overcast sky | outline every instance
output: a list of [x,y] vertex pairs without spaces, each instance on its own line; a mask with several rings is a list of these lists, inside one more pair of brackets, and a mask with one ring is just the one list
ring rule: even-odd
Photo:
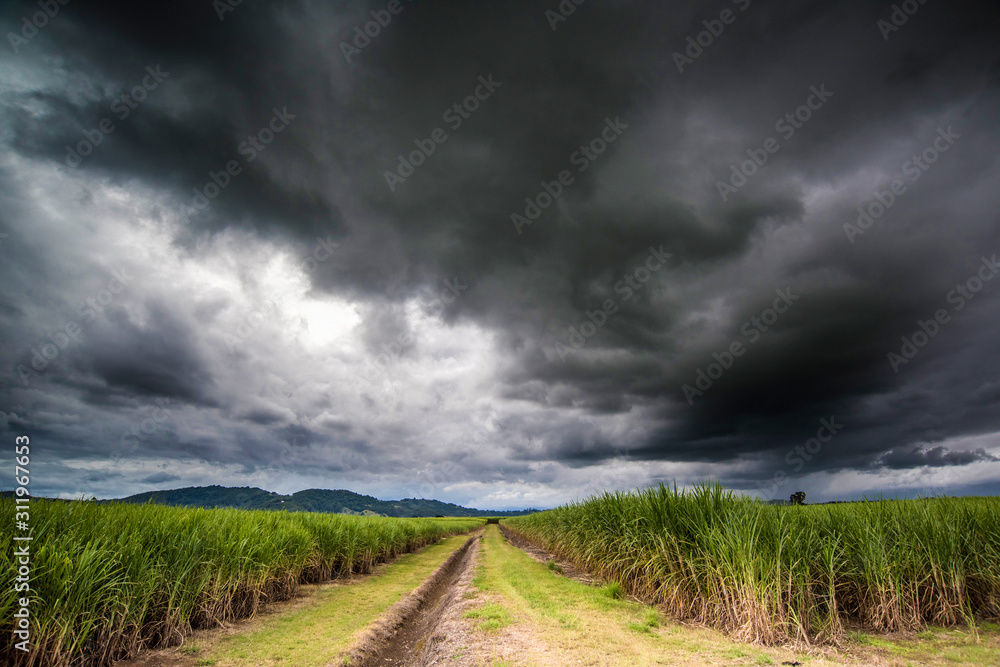
[[345,488],[383,498],[431,497],[483,508],[548,507],[601,490],[716,479],[737,490],[771,499],[804,489],[810,501],[885,495],[1000,493],[1000,6],[986,1],[869,2],[728,0],[713,2],[271,2],[184,1],[158,2],[4,3],[0,55],[0,432],[11,447],[17,434],[32,438],[32,490],[39,495],[118,497],[146,490],[212,484],[257,486],[284,493],[310,488]]

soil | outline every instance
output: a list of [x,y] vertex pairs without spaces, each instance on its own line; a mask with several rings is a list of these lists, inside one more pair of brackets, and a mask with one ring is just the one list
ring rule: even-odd
[[565,664],[558,654],[535,637],[531,628],[518,624],[509,625],[490,632],[477,629],[477,620],[466,618],[466,613],[493,601],[502,602],[501,597],[481,591],[473,585],[480,548],[480,534],[471,540],[465,553],[458,552],[411,595],[413,601],[402,600],[379,621],[369,637],[363,640],[360,649],[352,654],[352,663],[367,667],[480,667],[509,661],[521,664],[525,656],[532,655],[532,664],[542,667],[555,667]]
[[522,664],[526,656],[531,656],[531,664],[543,667],[554,667],[566,664],[549,647],[539,640],[532,628],[519,623],[488,632],[476,628],[478,621],[464,617],[466,613],[492,602],[503,604],[500,596],[483,592],[473,585],[479,553],[478,552],[473,555],[473,562],[459,578],[449,596],[451,601],[443,611],[437,624],[427,640],[427,648],[419,665],[441,667],[480,667],[501,664]]
[[447,611],[461,601],[464,591],[458,582],[471,580],[482,534],[481,531],[452,554],[439,568],[412,593],[395,605],[367,631],[351,654],[352,663],[364,667],[413,667],[427,664],[426,655],[441,636],[437,631]]

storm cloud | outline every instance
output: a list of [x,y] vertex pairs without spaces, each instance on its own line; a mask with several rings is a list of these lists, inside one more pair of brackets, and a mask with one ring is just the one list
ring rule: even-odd
[[[0,143],[1,411],[3,437],[28,434],[36,446],[35,493],[111,497],[157,488],[217,483],[289,492],[311,487],[346,488],[387,498],[423,496],[489,508],[548,506],[601,489],[713,479],[754,494],[783,473],[777,496],[808,488],[812,500],[888,494],[1000,492],[1000,299],[999,7],[984,1],[879,3],[729,1],[672,3],[283,2],[227,4],[191,0],[150,7],[123,2],[68,3],[49,16],[35,2],[8,3],[0,16]],[[844,424],[831,441],[810,446],[822,418]]]

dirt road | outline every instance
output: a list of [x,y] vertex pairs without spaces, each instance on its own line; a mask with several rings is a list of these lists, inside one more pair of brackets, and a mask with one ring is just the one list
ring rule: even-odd
[[623,597],[617,586],[599,581],[533,545],[504,537],[497,525],[488,525],[479,534],[453,537],[379,568],[377,574],[317,586],[301,599],[279,605],[257,619],[229,628],[195,635],[180,647],[151,653],[128,663],[128,667],[259,667],[328,667],[350,664],[365,667],[513,667],[561,667],[567,665],[619,666],[672,665],[678,666],[807,664],[811,667],[935,665],[996,667],[1000,646],[1000,628],[983,625],[979,643],[964,629],[931,630],[912,637],[872,637],[856,634],[846,649],[754,646],[736,642],[711,629],[668,621],[656,608]]
[[392,608],[369,632],[353,652],[351,663],[364,667],[415,667],[427,664],[435,643],[441,641],[447,636],[443,626],[447,614],[461,602],[463,592],[471,578],[480,543],[481,533],[470,539],[447,559],[444,564],[411,594]]
[[937,633],[935,637],[892,638],[884,641],[864,639],[846,650],[827,647],[761,647],[736,642],[709,628],[674,623],[664,618],[655,608],[623,597],[617,585],[604,585],[589,574],[494,525],[488,525],[480,541],[450,564],[446,564],[427,586],[427,596],[400,626],[397,637],[384,644],[381,660],[361,664],[367,665],[472,667],[477,666],[540,666],[589,665],[614,666],[671,665],[693,667],[707,665],[785,665],[808,664],[812,667],[934,665],[995,665],[1000,649],[1000,633],[993,630],[980,646],[954,630]]

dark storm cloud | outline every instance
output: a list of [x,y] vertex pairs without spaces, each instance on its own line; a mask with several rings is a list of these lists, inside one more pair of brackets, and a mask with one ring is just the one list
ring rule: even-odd
[[[157,65],[171,74],[71,174],[157,189],[185,223],[174,239],[194,254],[205,237],[236,229],[307,251],[319,237],[338,239],[341,252],[308,274],[315,292],[360,302],[358,332],[369,359],[399,346],[394,362],[416,360],[428,346],[411,327],[406,300],[440,292],[447,279],[470,286],[435,312],[449,327],[474,326],[489,332],[504,363],[491,383],[506,401],[580,418],[539,423],[509,419],[504,430],[507,469],[553,460],[577,469],[616,458],[623,445],[598,420],[632,420],[643,427],[627,445],[634,460],[721,464],[755,456],[768,461],[811,436],[818,418],[836,415],[849,427],[813,464],[813,472],[959,465],[996,460],[989,454],[912,445],[998,430],[995,340],[1000,284],[989,284],[959,312],[945,299],[955,284],[974,276],[983,255],[1000,251],[996,169],[1000,12],[988,2],[927,3],[886,40],[876,23],[892,13],[891,3],[753,2],[731,3],[585,3],[553,31],[545,17],[546,3],[411,3],[347,63],[339,45],[380,6],[294,2],[240,5],[221,21],[208,2],[176,2],[152,8],[123,2],[69,4],[25,53],[62,58],[60,79],[15,96],[3,110],[10,148],[22,157],[63,163],[67,149],[108,116],[114,100]],[[222,412],[235,422],[228,437],[176,445],[254,470],[268,465],[278,442],[297,442],[289,468],[351,469],[340,457],[323,457],[322,447],[361,447],[356,423],[325,396],[313,402],[328,430],[288,426],[289,412],[222,388],[230,369],[204,346],[211,317],[195,322],[162,305],[143,322],[117,310],[87,333],[84,346],[54,363],[51,377],[90,407],[161,397]],[[933,143],[939,124],[962,135],[863,235],[849,240],[843,228],[900,174],[904,162]],[[953,318],[903,369],[892,369],[885,356],[943,307]],[[771,136],[781,147],[724,202],[717,186]],[[564,169],[574,176],[557,200],[519,233],[512,221]],[[678,73],[676,54],[727,7],[737,18]],[[296,116],[252,162],[236,147],[268,124],[274,108]],[[384,177],[440,127],[449,138],[391,190]],[[627,300],[615,287],[658,247],[673,257]],[[562,358],[556,351],[609,298],[618,306],[583,347]],[[242,169],[203,211],[186,210],[195,194],[233,159]],[[746,352],[689,403],[684,391],[737,341]],[[798,295],[792,306],[752,340],[743,328],[773,305],[777,289]],[[580,172],[572,157],[617,119],[622,134]],[[775,125],[802,106],[819,85],[833,95],[786,137]],[[482,76],[500,84],[456,125],[448,110],[474,94]],[[398,475],[407,457],[402,443],[367,459],[375,469]],[[361,400],[382,416],[396,412],[400,401],[367,384]],[[470,480],[487,477],[495,458],[461,458]],[[13,326],[30,319],[6,297],[0,317]],[[728,474],[744,489],[759,471]],[[253,353],[242,347],[237,364],[249,364]],[[31,3],[8,13],[12,25]],[[49,284],[67,279],[55,266]],[[10,337],[29,350],[29,335]],[[79,75],[87,84],[63,85]]]
[[175,481],[182,478],[175,475],[161,471],[161,472],[151,474],[138,480],[139,482],[149,484],[161,484],[166,482]]
[[917,446],[907,450],[903,448],[891,450],[878,459],[878,464],[889,468],[902,469],[924,466],[938,467],[945,466],[960,466],[979,461],[997,461],[998,458],[989,454],[982,448],[970,451],[952,451],[942,446],[927,448]]
[[401,307],[397,305],[390,304],[375,307],[371,313],[363,319],[364,325],[363,339],[369,353],[373,356],[384,354],[397,358],[409,349],[412,336]]
[[74,357],[84,373],[97,381],[100,385],[89,387],[87,393],[93,401],[104,403],[115,393],[143,397],[170,397],[188,402],[210,404],[212,377],[192,345],[195,334],[164,308],[154,304],[145,325],[139,326],[122,311],[109,311],[106,322],[96,323],[94,334],[88,337],[85,350]]
[[[290,38],[274,20],[280,8],[247,7],[228,23],[220,22],[209,4],[194,2],[171,3],[153,8],[113,2],[82,5],[52,21],[46,33],[71,68],[102,77],[101,85],[72,96],[65,91],[27,95],[10,120],[14,136],[13,146],[22,152],[66,163],[67,151],[99,130],[103,118],[114,128],[76,168],[96,171],[123,180],[136,179],[170,189],[188,206],[195,205],[194,187],[203,192],[213,173],[225,173],[227,162],[238,161],[240,171],[210,205],[193,216],[199,227],[210,230],[233,224],[263,227],[276,234],[291,231],[304,234],[337,231],[341,216],[335,205],[324,200],[307,178],[293,184],[268,173],[261,165],[264,153],[293,155],[306,174],[317,170],[306,162],[308,138],[294,136],[295,118],[260,152],[245,140],[268,126],[275,109],[294,115],[305,103],[301,95],[309,82],[263,74],[288,57],[281,48]],[[145,81],[148,96],[142,102],[122,99]]]
[[252,410],[242,415],[241,417],[254,423],[261,425],[268,425],[278,423],[284,421],[284,415],[278,411],[270,410]]

